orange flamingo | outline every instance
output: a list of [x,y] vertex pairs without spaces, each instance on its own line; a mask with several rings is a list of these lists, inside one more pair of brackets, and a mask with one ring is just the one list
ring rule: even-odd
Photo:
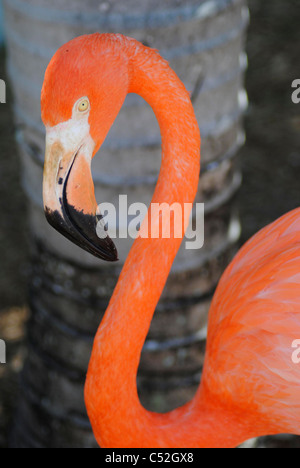
[[[152,413],[143,408],[137,395],[136,378],[142,349],[155,310],[182,239],[147,239],[140,236],[133,245],[95,340],[85,387],[85,401],[96,439],[101,446],[117,448],[130,447],[234,447],[250,438],[262,435],[284,433],[300,434],[300,365],[294,364],[292,343],[300,337],[300,209],[288,214],[260,232],[242,248],[221,279],[210,310],[206,356],[202,381],[193,401],[167,414]],[[152,203],[193,203],[197,191],[200,165],[200,136],[192,105],[185,87],[159,54],[134,40],[120,35],[96,34],[78,38],[65,45],[56,53],[47,70],[42,93],[42,117],[47,130],[44,184],[44,200],[46,215],[51,224],[71,240],[98,257],[112,261],[117,260],[117,252],[112,241],[103,233],[103,240],[95,236],[96,204],[90,166],[92,158],[102,144],[128,93],[138,93],[152,106],[161,127],[163,152],[161,171]],[[148,211],[148,222],[156,222]]]

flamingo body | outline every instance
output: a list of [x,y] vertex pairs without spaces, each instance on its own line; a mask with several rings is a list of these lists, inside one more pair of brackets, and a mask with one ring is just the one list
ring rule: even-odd
[[[173,230],[169,239],[140,236],[135,242],[125,264],[103,320],[96,335],[85,387],[85,401],[96,439],[102,447],[233,447],[252,437],[285,432],[300,434],[300,366],[292,361],[292,343],[300,337],[300,209],[288,214],[260,232],[243,247],[222,277],[210,309],[207,348],[203,376],[198,391],[191,402],[167,414],[150,413],[143,408],[137,395],[136,378],[142,349],[155,310],[182,239],[175,238]],[[47,218],[55,228],[81,247],[100,258],[112,261],[117,259],[116,247],[104,232],[101,240],[95,237],[96,204],[91,175],[91,160],[103,142],[129,91],[140,94],[152,107],[160,125],[162,137],[162,166],[152,203],[193,203],[197,191],[200,165],[200,138],[198,126],[188,92],[175,74],[157,52],[132,39],[120,35],[97,34],[78,38],[65,45],[56,53],[47,70],[42,93],[42,115],[47,131],[44,183],[44,201]],[[149,226],[160,221],[149,211],[147,218]]]
[[203,384],[211,398],[243,410],[246,417],[249,411],[255,414],[259,422],[264,421],[266,428],[263,434],[272,432],[279,433],[289,432],[296,434],[300,434],[300,366],[295,364],[292,359],[292,343],[300,334],[300,210],[298,209],[281,218],[257,234],[242,248],[221,279],[210,310],[206,359],[203,377]]

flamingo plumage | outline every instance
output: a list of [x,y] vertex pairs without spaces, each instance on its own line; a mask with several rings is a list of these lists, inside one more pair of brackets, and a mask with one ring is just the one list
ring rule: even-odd
[[[129,254],[103,320],[96,335],[85,387],[85,403],[98,445],[115,448],[134,447],[166,448],[233,447],[252,437],[282,433],[300,434],[300,366],[292,361],[292,343],[300,337],[300,210],[296,209],[261,231],[242,248],[224,274],[215,293],[209,316],[207,347],[203,375],[197,393],[191,402],[166,414],[152,413],[143,408],[138,397],[136,379],[141,353],[153,315],[182,240],[174,237],[154,239],[138,237]],[[77,38],[65,45],[56,53],[47,70],[42,93],[42,117],[47,131],[44,182],[44,201],[47,218],[54,227],[78,245],[102,259],[117,261],[117,250],[105,233],[100,240],[95,234],[97,204],[95,199],[90,165],[92,158],[101,146],[128,93],[133,92],[141,95],[152,107],[159,122],[162,136],[162,166],[152,203],[193,203],[197,191],[200,166],[200,134],[189,95],[179,79],[157,52],[128,37],[110,34],[96,34]],[[148,211],[148,222],[157,222]]]

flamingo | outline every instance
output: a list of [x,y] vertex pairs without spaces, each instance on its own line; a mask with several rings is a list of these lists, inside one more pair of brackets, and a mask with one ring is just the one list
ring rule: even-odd
[[[182,240],[174,237],[153,239],[141,236],[135,240],[95,339],[85,385],[85,402],[96,440],[102,448],[232,448],[251,438],[282,433],[300,434],[300,367],[292,357],[296,340],[300,337],[300,210],[296,209],[256,234],[239,252],[220,280],[209,313],[207,348],[201,383],[192,401],[166,414],[159,414],[146,410],[139,401],[136,380],[141,352],[156,307]],[[44,203],[46,216],[51,225],[73,242],[97,257],[109,261],[116,261],[119,254],[104,229],[101,238],[96,235],[97,209],[91,172],[91,160],[100,148],[128,93],[137,93],[151,105],[158,120],[162,136],[162,165],[152,203],[193,203],[198,188],[200,165],[200,134],[189,94],[182,83],[159,53],[128,37],[111,34],[94,34],[74,39],[59,49],[47,68],[41,97],[42,118],[46,128],[46,151],[44,177]],[[149,223],[156,223],[149,210],[147,217]]]

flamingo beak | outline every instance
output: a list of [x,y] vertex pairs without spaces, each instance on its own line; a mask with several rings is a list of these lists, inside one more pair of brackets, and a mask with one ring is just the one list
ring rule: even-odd
[[97,216],[97,203],[95,197],[91,169],[92,149],[89,141],[81,143],[75,150],[67,151],[64,146],[63,139],[52,138],[46,139],[46,150],[43,187],[44,207],[47,220],[55,229],[75,244],[94,256],[103,260],[113,262],[118,260],[118,255],[116,247],[108,235],[101,220],[101,216]]

